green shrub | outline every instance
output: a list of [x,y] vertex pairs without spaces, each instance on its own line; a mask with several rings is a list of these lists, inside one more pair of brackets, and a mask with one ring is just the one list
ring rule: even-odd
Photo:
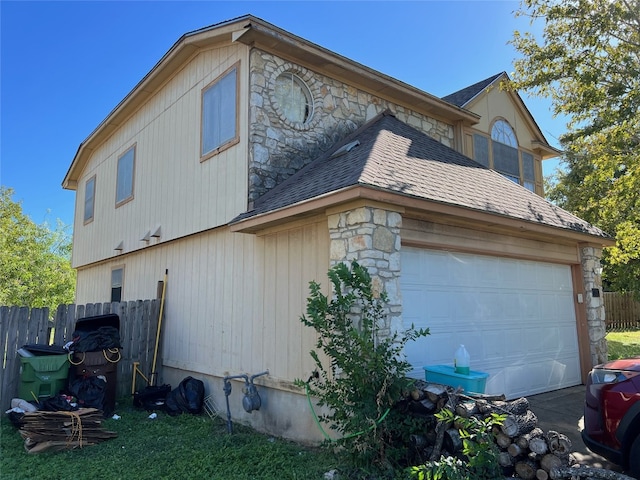
[[319,406],[327,406],[330,413],[318,417],[320,421],[328,423],[341,437],[334,442],[327,440],[329,444],[337,443],[349,454],[356,467],[381,471],[390,471],[396,466],[391,463],[395,457],[393,439],[399,434],[388,420],[390,410],[410,386],[412,380],[405,377],[411,367],[402,354],[406,343],[428,334],[428,330],[411,328],[401,332],[379,332],[385,321],[387,296],[385,292],[375,293],[369,272],[355,261],[350,266],[338,264],[327,273],[333,287],[332,299],[322,294],[319,283],[311,282],[306,314],[301,319],[304,325],[314,328],[318,334],[317,348],[323,352],[328,362],[322,360],[317,350],[310,351],[317,370],[307,383],[298,380],[298,385],[307,387],[309,394],[317,397]]
[[409,469],[410,476],[419,480],[494,480],[503,477],[502,469],[498,462],[499,451],[492,435],[492,427],[503,423],[506,415],[492,414],[483,420],[475,417],[466,418],[455,416],[449,409],[443,409],[436,416],[440,422],[450,424],[455,422],[460,425],[459,432],[464,445],[462,451],[465,461],[451,457],[441,456],[440,460],[427,462],[423,465],[413,467]]

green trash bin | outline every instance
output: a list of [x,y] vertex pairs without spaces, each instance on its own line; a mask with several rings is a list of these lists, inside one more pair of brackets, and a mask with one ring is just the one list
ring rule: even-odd
[[27,357],[21,356],[20,377],[20,382],[18,394],[19,398],[29,401],[36,399],[39,400],[56,395],[62,390],[66,390],[70,366],[68,357],[65,353],[64,355],[57,355],[37,356]]

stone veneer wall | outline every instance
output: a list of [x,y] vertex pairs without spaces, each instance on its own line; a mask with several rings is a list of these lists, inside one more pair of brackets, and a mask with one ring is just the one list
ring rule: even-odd
[[[595,271],[601,267],[600,260],[602,252],[600,248],[585,246],[580,249],[583,278],[585,293],[585,300],[590,346],[591,361],[593,366],[606,361],[608,353],[606,339],[606,319],[605,314],[604,299],[602,291],[601,276]],[[594,290],[599,291],[599,296],[592,295]]]
[[388,297],[387,321],[380,331],[381,336],[385,336],[402,327],[402,303],[400,289],[400,254],[401,242],[400,231],[402,216],[397,212],[371,207],[360,207],[328,216],[328,222],[330,237],[330,261],[332,266],[338,263],[355,261],[367,268],[372,277],[374,288],[378,291],[386,290]]
[[[254,48],[250,56],[250,128],[249,171],[249,202],[253,201],[311,161],[376,115],[388,109],[400,120],[426,133],[449,147],[454,146],[454,130],[452,125],[423,115],[401,106],[396,105],[378,97]],[[311,119],[306,123],[294,123],[285,119],[274,98],[275,80],[283,72],[292,72],[303,80],[310,89],[313,99],[313,111]]]

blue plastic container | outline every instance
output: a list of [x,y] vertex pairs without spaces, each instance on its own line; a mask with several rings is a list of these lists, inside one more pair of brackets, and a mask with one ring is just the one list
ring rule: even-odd
[[486,380],[489,376],[488,373],[470,370],[468,375],[464,374],[456,373],[453,366],[442,365],[424,366],[426,382],[442,384],[456,388],[461,387],[467,393],[484,393],[486,384]]

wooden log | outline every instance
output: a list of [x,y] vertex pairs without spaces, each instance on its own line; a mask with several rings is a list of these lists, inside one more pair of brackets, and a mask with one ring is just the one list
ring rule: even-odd
[[547,472],[543,469],[538,469],[536,472],[536,479],[539,480],[548,480],[549,478],[549,473]]
[[409,393],[410,398],[415,401],[418,401],[424,398],[425,394],[422,390],[415,388]]
[[[436,426],[436,440],[434,444],[434,447],[429,458],[432,461],[436,461],[440,457],[444,438],[445,431],[451,426],[446,422],[439,422]],[[448,397],[446,401],[446,406],[452,411],[453,411],[458,400],[456,392],[452,392]],[[429,385],[428,389],[433,386],[434,385]],[[444,391],[446,394],[446,389]]]
[[460,402],[456,407],[455,411],[456,415],[464,418],[468,418],[478,413],[478,408],[477,403],[473,402]]
[[428,384],[424,389],[425,394],[433,403],[437,404],[440,399],[446,398],[447,394],[447,390],[445,386],[437,384]]
[[537,463],[527,459],[516,462],[515,466],[515,470],[518,476],[526,480],[532,480],[536,478],[536,474],[538,469]]
[[555,468],[559,468],[565,466],[563,460],[555,455],[550,453],[549,453],[542,456],[539,463],[541,468],[548,472]]
[[435,403],[428,398],[424,398],[418,401],[409,401],[408,406],[408,410],[414,413],[426,415],[429,414],[436,413],[437,407]]
[[499,448],[504,450],[508,448],[512,443],[512,439],[508,436],[501,432],[499,432],[499,433],[495,435],[495,441]]
[[501,427],[502,432],[511,437],[514,438],[529,432],[537,426],[537,416],[529,409],[524,415],[508,415],[504,421]]
[[585,466],[576,466],[570,467],[566,466],[564,467],[557,467],[552,469],[550,473],[550,478],[554,480],[560,479],[581,478],[588,478],[604,480],[634,480],[632,477],[616,472],[610,470]]
[[506,396],[504,394],[494,395],[488,394],[472,393],[471,392],[461,395],[462,397],[474,400],[497,401],[502,401],[506,400]]
[[463,444],[458,429],[453,428],[445,431],[443,444],[445,449],[452,454],[461,451]]
[[498,455],[498,456],[497,460],[499,465],[504,468],[504,467],[508,467],[513,466],[514,462],[513,457],[506,451],[501,451]]
[[545,455],[549,450],[547,442],[545,438],[541,436],[530,438],[528,447],[531,451],[539,455]]
[[517,444],[513,443],[512,442],[507,449],[507,451],[511,456],[515,458],[520,456],[523,455],[524,451]]
[[524,397],[523,397],[510,401],[496,401],[492,402],[484,401],[477,401],[479,411],[484,414],[494,413],[501,414],[505,414],[524,415],[529,409],[529,401]]
[[519,436],[516,440],[516,442],[521,448],[525,449],[529,448],[529,443],[532,438],[544,436],[543,430],[537,427],[529,432]]
[[422,435],[411,434],[409,438],[411,444],[416,448],[420,449],[426,447],[428,444],[426,436]]
[[565,435],[551,430],[548,431],[546,436],[549,449],[550,452],[557,456],[562,457],[568,457],[571,452],[572,443],[570,439]]

